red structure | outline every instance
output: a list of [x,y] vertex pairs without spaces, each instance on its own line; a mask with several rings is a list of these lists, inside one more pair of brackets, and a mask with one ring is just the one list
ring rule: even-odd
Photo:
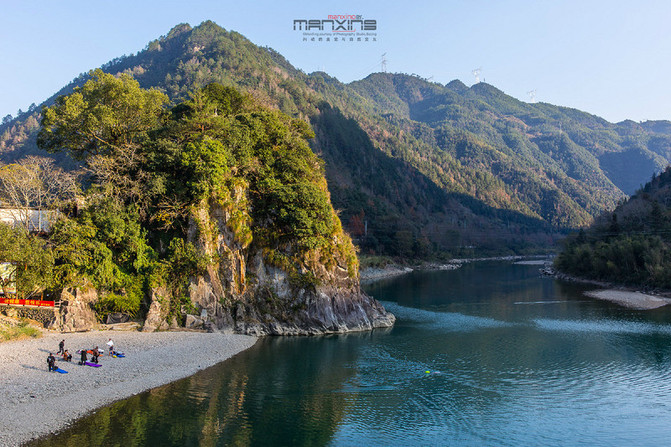
[[22,299],[8,298],[0,297],[0,304],[16,306],[44,307],[55,307],[55,301],[49,301],[30,299]]

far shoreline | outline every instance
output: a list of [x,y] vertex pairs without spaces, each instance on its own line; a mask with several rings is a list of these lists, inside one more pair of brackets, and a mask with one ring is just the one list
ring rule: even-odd
[[548,255],[507,256],[451,259],[445,263],[428,263],[411,266],[402,266],[395,263],[388,264],[383,267],[372,267],[361,269],[361,284],[367,284],[408,274],[415,271],[430,270],[453,270],[459,268],[464,264],[473,262],[490,261],[516,261],[515,264],[546,266],[540,269],[540,273],[545,276],[564,281],[596,286],[598,289],[585,291],[584,295],[590,298],[604,301],[608,301],[633,310],[652,310],[671,304],[671,290],[663,290],[655,289],[651,291],[644,288],[571,276],[557,271],[551,265],[550,259],[555,255],[547,254]]
[[522,261],[526,260],[533,261],[534,265],[538,262],[552,258],[555,254],[549,253],[541,255],[512,255],[488,257],[464,258],[456,258],[443,262],[429,262],[407,266],[392,262],[382,267],[368,267],[360,269],[360,280],[362,284],[369,284],[378,281],[408,274],[417,271],[450,270],[454,270],[459,268],[464,264],[473,262],[494,261]]
[[584,292],[584,295],[594,299],[609,301],[624,307],[636,310],[649,310],[656,309],[671,304],[671,290],[659,289],[649,289],[643,286],[638,286],[612,282],[595,280],[569,275],[556,270],[551,266],[541,269],[541,274],[566,282],[596,286],[598,289],[591,290]]

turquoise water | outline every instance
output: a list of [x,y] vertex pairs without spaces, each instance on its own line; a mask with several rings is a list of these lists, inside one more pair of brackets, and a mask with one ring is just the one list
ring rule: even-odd
[[41,446],[146,446],[300,445],[366,446],[370,445],[543,446],[587,445],[592,446],[658,446],[671,444],[671,314],[670,310],[634,311],[581,296],[585,287],[539,277],[538,266],[516,265],[509,262],[470,263],[455,271],[419,272],[368,286],[367,291],[383,302],[398,318],[395,328],[341,336],[262,339],[256,346],[226,362],[191,377],[111,405],[78,422],[64,432],[33,444]]

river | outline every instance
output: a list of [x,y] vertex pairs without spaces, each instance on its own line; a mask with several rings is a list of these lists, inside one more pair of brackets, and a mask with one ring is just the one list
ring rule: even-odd
[[382,301],[397,317],[395,328],[364,333],[321,337],[267,338],[232,359],[187,378],[116,403],[76,422],[63,432],[29,445],[36,446],[268,446],[277,445],[306,446],[413,446],[556,446],[579,445],[602,446],[668,446],[671,428],[671,310],[634,311],[581,295],[588,287],[539,277],[537,265],[522,265],[509,262],[475,262],[456,270],[417,272],[368,285],[367,292]]

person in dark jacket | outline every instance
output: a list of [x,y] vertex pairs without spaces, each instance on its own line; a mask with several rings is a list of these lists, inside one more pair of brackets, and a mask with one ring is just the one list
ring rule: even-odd
[[80,353],[81,353],[80,361],[80,365],[84,365],[87,361],[87,353],[86,349],[81,349]]
[[96,346],[92,351],[92,362],[97,364],[98,362],[98,358],[100,354],[98,348],[98,346]]
[[64,340],[61,340],[59,344],[59,349],[57,353],[58,354],[62,354],[64,351]]
[[52,353],[49,353],[49,356],[47,357],[48,371],[51,372],[56,370],[55,363],[55,358]]

